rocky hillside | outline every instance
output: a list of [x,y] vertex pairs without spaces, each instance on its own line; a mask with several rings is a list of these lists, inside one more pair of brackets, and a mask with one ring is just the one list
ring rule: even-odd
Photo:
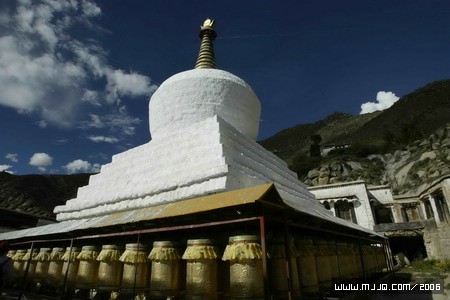
[[53,209],[57,205],[64,204],[67,199],[75,198],[78,187],[86,185],[88,182],[90,174],[60,175],[14,175],[4,172],[0,172],[0,209],[4,209],[12,211],[24,212],[28,214],[47,219],[54,219]]
[[[431,83],[403,97],[390,108],[380,112],[355,116],[336,112],[325,119],[312,124],[299,125],[285,130],[259,143],[287,161],[291,168],[299,174],[299,178],[309,185],[319,185],[363,179],[370,184],[389,184],[395,193],[401,194],[415,189],[444,175],[450,174],[450,139],[449,135],[450,113],[450,79]],[[346,145],[326,153],[323,149]]]
[[310,170],[304,179],[305,183],[309,185],[320,185],[362,179],[371,184],[388,184],[392,187],[394,194],[403,194],[409,192],[413,192],[423,185],[431,182],[445,175],[450,175],[450,123],[444,126],[424,139],[417,140],[406,146],[402,149],[390,153],[382,154],[372,154],[362,158],[349,155],[345,155],[345,151],[339,155],[323,159],[319,166]]
[[336,112],[325,119],[312,124],[299,125],[286,129],[271,137],[260,142],[266,149],[270,150],[286,161],[290,162],[295,154],[307,154],[311,142],[310,137],[317,134],[322,138],[321,145],[331,145],[351,144],[360,147],[371,148],[369,152],[385,152],[400,149],[412,142],[426,137],[450,121],[450,80],[444,80],[431,83],[403,97],[388,109],[380,112],[355,116]]
[[284,130],[260,142],[261,145],[283,159],[289,161],[294,154],[298,152],[307,152],[311,142],[310,137],[317,133],[321,136],[323,145],[331,144],[335,142],[339,144],[352,143],[350,137],[365,124],[380,114],[382,112],[377,112],[356,116],[339,112],[336,112],[324,119],[312,124],[301,124]]

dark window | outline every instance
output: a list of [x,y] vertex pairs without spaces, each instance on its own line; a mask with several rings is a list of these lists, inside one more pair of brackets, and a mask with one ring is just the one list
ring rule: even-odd
[[338,217],[354,223],[357,224],[357,222],[353,204],[352,202],[344,201],[339,201],[335,203],[335,209],[337,218]]

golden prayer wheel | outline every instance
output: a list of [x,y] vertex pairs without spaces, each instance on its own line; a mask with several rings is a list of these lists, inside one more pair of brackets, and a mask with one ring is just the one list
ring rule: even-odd
[[172,241],[157,241],[153,243],[153,248],[147,258],[152,261],[150,283],[150,289],[153,293],[174,294],[180,289],[181,278],[180,269],[180,261],[181,257],[178,250]]
[[51,249],[49,248],[41,248],[39,252],[36,257],[36,261],[37,261],[36,265],[35,274],[35,280],[42,284],[47,282],[47,276],[51,254]]
[[[38,253],[38,249],[33,249],[33,251],[30,250],[32,249],[28,249],[25,255],[23,256],[22,260],[25,262],[23,266],[23,270],[24,274],[26,273],[28,283],[30,281],[32,281],[35,279],[35,273],[37,261],[36,262],[36,257]],[[31,256],[31,261],[30,259]]]
[[258,242],[259,238],[253,235],[243,235],[239,236],[234,236],[229,238],[229,243],[224,252],[222,259],[230,262],[230,293],[232,298],[250,298],[252,299],[264,297],[264,286],[262,266],[262,258],[263,256],[261,247]]
[[315,258],[317,271],[318,269],[317,276],[318,282],[320,289],[327,290],[332,289],[332,273],[331,266],[330,262],[332,257],[332,253],[329,247],[327,242],[324,240],[315,240],[314,242],[316,249]]
[[11,259],[13,258],[16,253],[16,250],[8,250],[7,254],[5,255]]
[[118,246],[114,245],[103,245],[102,249],[97,258],[98,261],[100,262],[98,272],[98,287],[114,288],[118,288],[121,284],[123,263],[119,260],[121,253]]
[[328,241],[328,245],[330,252],[330,260],[329,260],[331,272],[332,282],[336,283],[340,281],[340,277],[339,264],[337,250],[337,246],[335,241]]
[[377,259],[375,247],[371,245],[368,250],[371,264],[370,267],[370,271],[372,274],[376,272],[377,266]]
[[148,287],[148,268],[147,251],[147,247],[141,244],[134,243],[132,244],[126,244],[126,249],[119,259],[123,264],[122,282],[121,284],[122,288],[127,289],[131,289],[135,288],[139,289],[143,289]]
[[383,245],[378,245],[376,249],[376,253],[378,266],[378,271],[380,272],[384,271],[383,270],[386,266],[386,261],[384,253],[384,249]]
[[369,275],[369,259],[367,251],[367,246],[365,245],[361,245],[361,252],[363,264],[365,275]]
[[63,263],[62,258],[64,254],[64,248],[54,247],[50,255],[50,259],[47,276],[48,276],[48,283],[52,285],[56,285],[59,280],[60,280]]
[[[15,270],[14,272],[10,272],[8,273],[6,278],[5,279],[5,285],[8,287],[12,287],[14,282],[15,276]],[[11,259],[13,263],[15,263],[14,262],[13,258],[16,253],[16,250],[8,250],[8,252],[6,254],[7,257]]]
[[[277,239],[270,243],[269,245],[267,254],[269,259],[268,261],[271,291],[274,292],[281,297],[286,297],[289,289],[288,282],[288,273],[286,261],[287,260],[286,247],[284,239]],[[289,266],[291,270],[291,283],[293,287],[294,294],[299,295],[300,291],[300,284],[298,276],[297,264],[296,260],[297,252],[291,243],[288,245],[290,260]]]
[[319,292],[319,287],[318,283],[317,270],[315,258],[315,254],[316,250],[313,243],[312,239],[297,239],[296,242],[298,254],[297,259],[297,267],[300,280],[301,292],[307,295],[311,294],[315,294]]
[[341,279],[345,281],[346,280],[348,280],[352,278],[352,272],[351,251],[348,246],[347,243],[343,242],[338,242],[337,244],[337,248],[339,264]]
[[80,252],[80,248],[76,247],[67,247],[62,259],[64,261],[63,266],[61,272],[60,283],[62,284],[64,281],[67,272],[66,288],[67,287],[71,289],[74,288],[78,271],[79,266],[79,262],[77,259],[77,257]]
[[13,257],[12,256],[13,264],[13,268],[14,272],[13,277],[17,279],[20,279],[24,274],[24,265],[27,263],[23,259],[27,251],[20,249],[22,250],[17,250]]
[[352,277],[354,278],[358,278],[364,276],[361,261],[361,257],[358,244],[349,244],[349,246],[352,256],[351,254],[352,267],[353,265],[352,272]]
[[77,255],[77,260],[79,260],[79,265],[77,274],[76,279],[76,286],[83,288],[90,288],[96,285],[97,281],[99,262],[97,259],[99,253],[97,247],[93,246],[83,246],[81,252]]
[[[14,261],[13,258],[16,253],[16,250],[8,250],[7,254],[6,252],[6,257],[8,257],[13,261]],[[9,286],[10,286],[12,281],[14,278],[14,274],[7,274],[9,275],[7,279],[6,277],[6,285]]]
[[217,299],[218,285],[218,262],[219,254],[218,249],[214,246],[212,241],[208,239],[193,239],[187,241],[187,247],[181,259],[187,260],[186,269],[186,291],[187,297],[200,296],[205,299]]

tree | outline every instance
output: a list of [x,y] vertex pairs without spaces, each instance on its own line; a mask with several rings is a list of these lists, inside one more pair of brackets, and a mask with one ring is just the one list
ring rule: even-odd
[[322,140],[321,135],[319,134],[315,134],[311,136],[310,139],[312,142],[312,144],[310,146],[310,157],[321,157],[320,144]]

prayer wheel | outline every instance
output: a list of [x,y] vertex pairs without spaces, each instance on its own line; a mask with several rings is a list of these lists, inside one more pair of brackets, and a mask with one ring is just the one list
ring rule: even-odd
[[376,248],[376,253],[378,266],[378,271],[380,272],[384,271],[383,270],[386,266],[386,261],[384,253],[384,249],[383,245],[378,245]]
[[[36,266],[37,262],[36,257],[38,253],[38,249],[33,249],[33,251],[30,250],[32,249],[28,249],[26,253],[23,257],[22,260],[25,262],[23,266],[23,271],[24,275],[26,273],[27,278],[27,282],[33,281],[35,278],[35,274]],[[31,261],[30,259],[31,256]]]
[[298,254],[297,259],[297,267],[300,279],[300,286],[302,293],[306,295],[310,295],[315,294],[319,292],[319,287],[318,283],[317,270],[315,258],[315,254],[316,250],[313,243],[312,239],[299,239],[296,241]]
[[97,258],[99,262],[98,277],[98,286],[105,288],[117,288],[121,285],[123,263],[119,260],[121,255],[121,253],[118,246],[114,245],[103,245],[102,249]]
[[[8,274],[9,276],[5,279],[6,281],[6,286],[10,287],[11,286],[14,279],[14,274]],[[5,256],[14,261],[13,258],[16,253],[16,250],[9,250],[7,251]]]
[[374,259],[371,247],[370,245],[364,245],[363,247],[362,245],[363,258],[365,269],[366,274],[367,276],[371,276],[373,272],[374,264]]
[[49,248],[41,248],[39,252],[36,257],[36,261],[37,261],[36,265],[35,274],[35,280],[42,284],[48,282],[48,278],[47,277],[49,266],[51,254],[51,249]]
[[23,259],[26,253],[26,250],[20,249],[22,250],[17,250],[13,257],[12,256],[13,264],[13,268],[14,272],[13,277],[17,279],[19,279],[23,277],[24,273],[24,265],[27,263]]
[[339,262],[340,272],[341,279],[345,281],[351,279],[352,277],[351,254],[352,256],[351,251],[346,242],[338,242],[337,245],[338,258]]
[[77,257],[80,252],[80,248],[74,247],[67,247],[62,259],[64,261],[63,266],[61,272],[60,283],[63,284],[65,278],[67,273],[66,287],[70,289],[74,288],[78,271],[79,266],[79,262],[77,259]]
[[351,257],[352,267],[353,265],[352,272],[352,277],[355,278],[359,278],[364,276],[361,261],[361,255],[360,251],[359,246],[358,244],[349,244],[349,247],[352,254]]
[[56,285],[56,284],[60,279],[63,266],[63,260],[62,260],[64,253],[64,248],[54,247],[50,255],[50,260],[48,270],[48,283],[52,285]]
[[[14,272],[9,272],[9,273],[5,279],[5,285],[8,287],[13,287],[14,285],[14,280],[16,275],[14,270]],[[9,250],[6,254],[7,257],[11,259],[13,263],[15,263],[14,262],[13,258],[16,253],[16,250]]]
[[180,268],[181,256],[178,250],[172,241],[157,241],[153,243],[153,248],[147,258],[152,262],[151,266],[150,289],[152,293],[168,295],[176,294],[180,288],[181,279]]
[[126,244],[126,248],[124,252],[119,259],[123,264],[122,282],[121,285],[123,289],[131,289],[135,288],[140,289],[144,289],[148,287],[148,268],[147,251],[147,247],[141,244],[134,243],[130,244]]
[[327,241],[330,252],[330,258],[329,262],[331,271],[332,282],[336,283],[340,281],[340,274],[338,257],[337,250],[336,242],[334,241]]
[[330,290],[332,287],[332,273],[330,261],[331,261],[332,254],[329,247],[327,242],[324,240],[315,240],[314,243],[316,248],[315,257],[316,263],[318,284],[320,289],[325,290]]
[[182,257],[182,259],[187,261],[186,266],[186,294],[188,298],[193,298],[198,297],[206,299],[217,299],[218,285],[218,262],[219,254],[218,249],[214,246],[212,241],[208,239],[193,239],[187,241],[187,247]]
[[16,253],[16,250],[9,250],[6,255],[8,257],[11,259],[13,258]]
[[[270,243],[268,249],[268,258],[269,274],[271,289],[279,298],[286,298],[289,290],[288,279],[288,273],[286,261],[287,260],[286,247],[284,239],[276,239]],[[290,260],[289,265],[291,272],[291,282],[295,295],[299,295],[300,291],[300,286],[296,260],[297,252],[290,242],[288,246]]]
[[242,235],[240,236],[234,236],[229,238],[229,243],[224,252],[222,259],[226,261],[230,261],[230,290],[231,298],[243,298],[256,299],[264,297],[264,287],[262,265],[262,258],[263,256],[261,247],[258,242],[259,238],[253,235]]
[[377,259],[375,247],[371,245],[368,249],[370,260],[369,258],[370,264],[370,268],[369,270],[371,274],[375,273],[377,269]]
[[91,288],[96,286],[97,282],[99,263],[97,259],[99,253],[97,247],[93,246],[83,246],[81,252],[77,255],[77,260],[79,260],[79,265],[77,274],[76,279],[76,286],[80,288]]
[[368,276],[369,274],[369,260],[367,250],[367,246],[365,245],[361,245],[362,258],[364,269],[365,275]]

